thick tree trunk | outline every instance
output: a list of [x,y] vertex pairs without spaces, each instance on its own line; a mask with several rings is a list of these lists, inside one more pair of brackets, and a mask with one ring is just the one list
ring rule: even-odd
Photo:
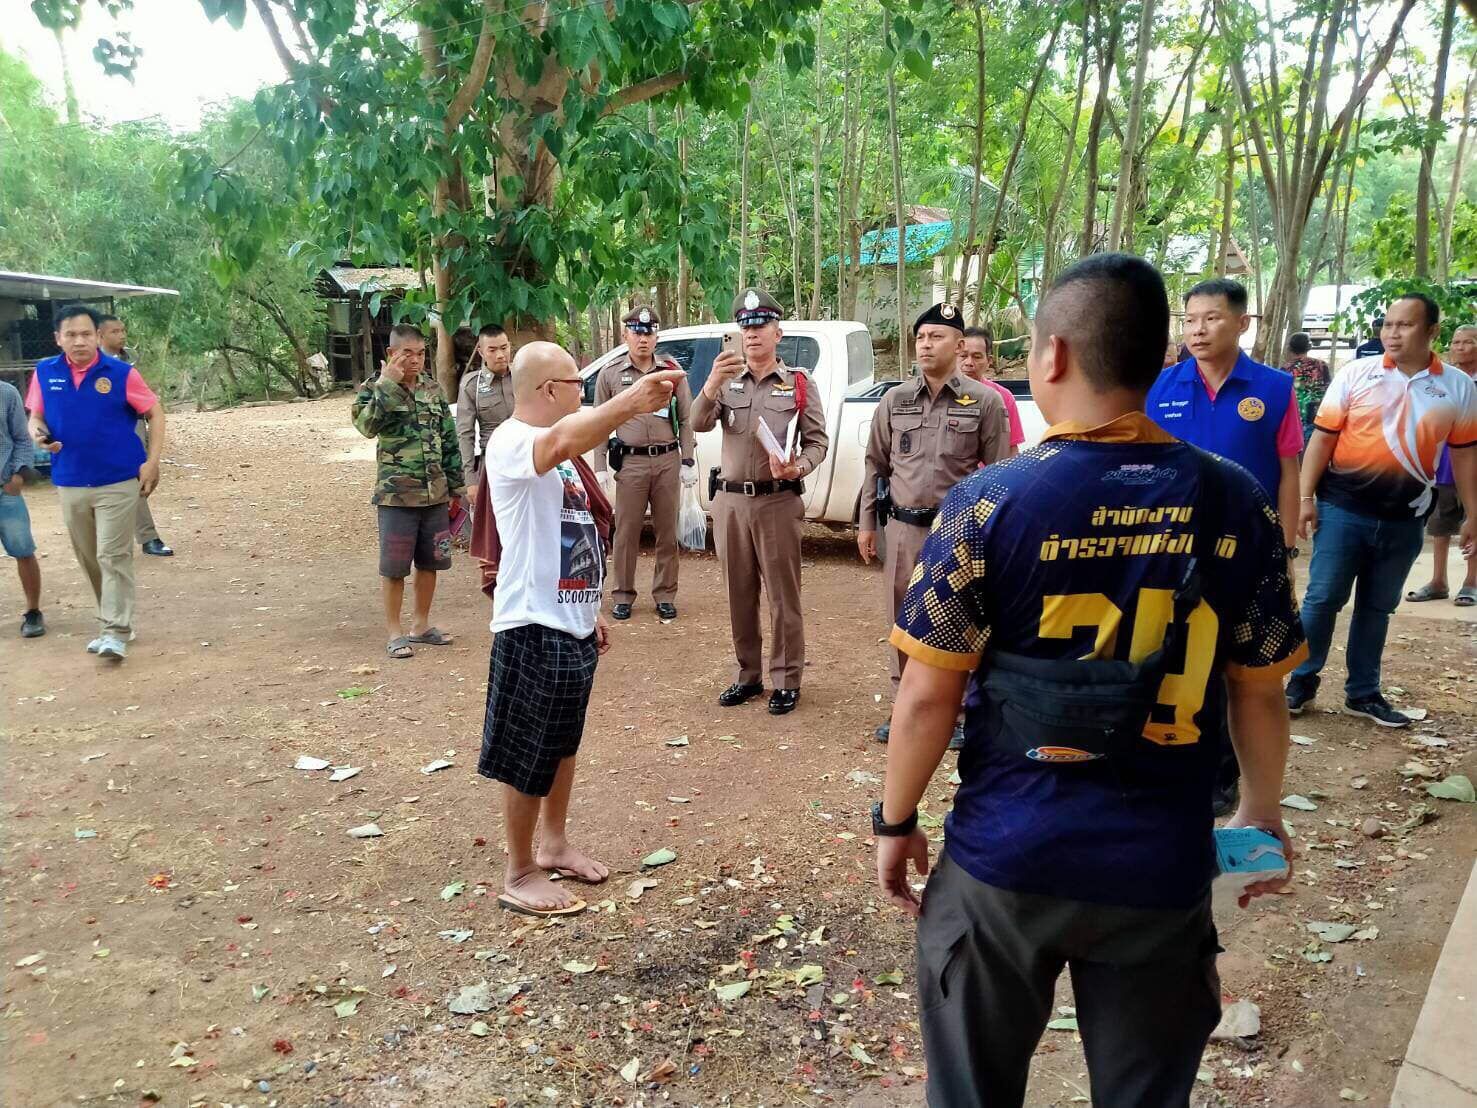
[[1439,48],[1430,107],[1427,119],[1427,137],[1422,147],[1417,189],[1415,224],[1415,274],[1420,277],[1428,277],[1430,272],[1430,255],[1431,207],[1434,192],[1433,167],[1436,145],[1435,129],[1442,124],[1447,76],[1456,16],[1456,0],[1445,0]]
[[1125,221],[1133,219],[1134,169],[1142,121],[1149,56],[1152,51],[1154,0],[1141,0],[1142,6],[1138,34],[1135,74],[1130,99],[1127,126],[1123,141],[1119,175],[1108,239],[1109,250],[1117,250],[1123,241]]

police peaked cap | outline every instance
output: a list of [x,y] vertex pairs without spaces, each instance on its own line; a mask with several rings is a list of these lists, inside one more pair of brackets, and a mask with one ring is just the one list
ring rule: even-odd
[[780,305],[770,294],[761,289],[751,287],[740,291],[733,301],[732,312],[735,322],[741,327],[761,326],[766,323],[781,319],[784,314]]
[[644,306],[634,309],[624,317],[622,321],[624,326],[635,334],[653,334],[661,327],[661,319],[655,310],[648,306]]
[[932,306],[918,316],[913,326],[913,334],[916,336],[921,327],[928,324],[937,324],[956,329],[962,333],[965,328],[963,313],[951,303],[940,303]]

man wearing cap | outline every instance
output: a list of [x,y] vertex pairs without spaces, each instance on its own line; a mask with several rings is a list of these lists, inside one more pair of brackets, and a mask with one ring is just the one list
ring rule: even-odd
[[[638,414],[620,426],[604,449],[596,451],[595,468],[604,483],[607,466],[614,475],[615,532],[613,546],[612,618],[628,621],[636,595],[635,578],[642,530],[649,504],[655,539],[655,565],[651,592],[659,618],[666,622],[677,618],[678,552],[677,533],[681,487],[696,484],[690,387],[684,378],[662,410]],[[599,372],[594,397],[597,407],[639,382],[647,372],[682,369],[674,359],[654,354],[661,321],[651,307],[636,308],[623,319],[626,351]]]
[[[997,393],[961,372],[958,360],[964,336],[963,314],[952,304],[936,304],[918,317],[914,325],[915,347],[920,376],[888,391],[880,401],[871,425],[862,489],[858,549],[868,564],[877,556],[878,481],[888,482],[891,503],[886,528],[885,570],[888,582],[888,625],[895,624],[918,557],[942,500],[956,483],[979,468],[1009,456],[1012,450],[1007,412]],[[894,698],[907,657],[890,647],[889,662]],[[877,740],[886,742],[890,733],[890,722],[876,729]],[[963,733],[956,727],[953,746],[962,745]]]
[[493,431],[513,414],[514,394],[510,369],[511,347],[509,338],[501,326],[489,323],[480,329],[475,350],[462,377],[458,392],[455,424],[460,454],[463,460],[469,489],[477,489],[482,455],[476,448],[479,442],[484,450]]
[[[738,665],[737,680],[718,697],[723,707],[740,705],[763,692],[759,594],[761,583],[770,600],[771,634],[769,713],[782,716],[797,707],[804,662],[803,612],[800,605],[801,531],[804,515],[802,482],[825,458],[829,444],[821,396],[806,371],[785,366],[776,356],[782,312],[777,302],[763,290],[747,287],[734,299],[733,314],[742,336],[742,356],[725,350],[715,359],[710,376],[692,405],[692,429],[700,433],[722,424],[722,461],[711,504],[717,549],[727,585],[733,641]],[[766,427],[788,460],[772,453],[761,440],[760,427]]]

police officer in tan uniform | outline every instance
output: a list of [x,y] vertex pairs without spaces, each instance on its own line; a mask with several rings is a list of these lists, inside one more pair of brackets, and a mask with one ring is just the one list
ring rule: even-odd
[[[858,549],[868,564],[877,554],[879,478],[890,492],[885,547],[889,626],[894,625],[918,557],[940,504],[953,486],[978,468],[1009,456],[1009,428],[1003,401],[991,388],[965,375],[957,362],[964,331],[962,313],[952,304],[936,304],[916,318],[914,330],[919,376],[891,389],[881,400],[871,425],[861,497]],[[905,656],[889,647],[892,688],[896,696]],[[886,743],[891,723],[878,727],[875,737]],[[962,745],[962,733],[956,728],[954,740]]]
[[[736,296],[732,311],[741,333],[742,354],[725,350],[714,360],[711,374],[692,404],[693,429],[700,432],[722,425],[722,463],[710,483],[716,544],[727,586],[733,642],[738,664],[737,680],[719,696],[720,706],[737,706],[762,693],[762,639],[759,608],[760,583],[769,597],[771,624],[769,713],[782,716],[798,705],[804,661],[804,632],[801,602],[801,531],[804,515],[802,480],[819,466],[829,449],[822,399],[806,371],[789,367],[776,357],[782,310],[765,291],[748,287]],[[769,428],[782,450],[794,439],[789,462],[770,454],[758,435],[761,423]]]
[[[612,617],[618,620],[629,620],[636,594],[635,579],[642,530],[649,503],[655,539],[655,564],[651,594],[660,620],[677,619],[678,552],[677,533],[681,487],[696,484],[690,386],[684,378],[678,385],[668,405],[655,412],[642,413],[621,425],[603,450],[597,451],[595,467],[604,483],[606,467],[615,472],[615,530],[612,555]],[[657,370],[681,370],[674,358],[654,355],[661,320],[650,306],[634,309],[623,321],[626,352],[601,370],[595,388],[595,405],[600,405],[639,382],[644,374]]]
[[493,430],[513,414],[514,398],[510,369],[511,343],[503,328],[489,323],[479,333],[476,349],[462,377],[459,389],[455,424],[461,456],[464,462],[468,487],[476,490],[481,467],[481,456],[473,450],[478,440],[485,446]]

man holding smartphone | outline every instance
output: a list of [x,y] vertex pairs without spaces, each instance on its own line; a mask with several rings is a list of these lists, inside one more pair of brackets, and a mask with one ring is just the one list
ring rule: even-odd
[[[389,656],[401,660],[413,656],[412,644],[449,645],[452,637],[430,624],[430,610],[436,586],[436,574],[451,567],[450,499],[467,493],[453,416],[433,377],[426,375],[425,339],[418,328],[402,323],[391,330],[387,359],[378,377],[363,384],[353,403],[353,422],[362,435],[377,439],[377,479],[371,502],[377,506],[382,587]],[[401,619],[405,580],[414,564],[414,613],[411,633],[405,635]]]
[[[742,355],[725,345],[692,407],[693,431],[702,432],[722,424],[722,463],[711,506],[717,549],[728,591],[732,635],[737,661],[737,680],[718,697],[721,707],[738,706],[762,693],[762,636],[759,612],[760,584],[769,598],[771,621],[770,677],[773,688],[768,707],[770,714],[785,715],[797,706],[804,663],[804,631],[800,581],[803,478],[821,464],[830,444],[820,395],[806,371],[787,366],[777,357],[782,309],[765,291],[748,287],[734,299],[733,314],[742,336]],[[784,458],[765,445],[763,428],[785,454]]]

